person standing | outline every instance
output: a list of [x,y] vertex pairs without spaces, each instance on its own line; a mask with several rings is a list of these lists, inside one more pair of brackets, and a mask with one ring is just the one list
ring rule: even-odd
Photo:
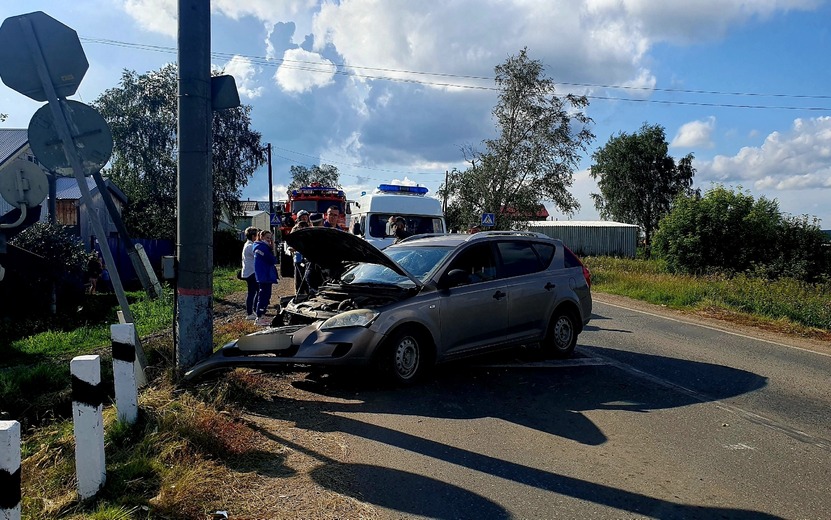
[[[307,265],[301,253],[293,248],[289,248],[289,252],[293,254],[294,272],[295,294],[308,294],[309,292],[308,280],[306,278],[306,269]],[[308,220],[299,220],[297,224],[292,228],[291,232],[307,227],[312,227]]]
[[102,263],[97,251],[93,250],[88,256],[88,261],[87,263],[86,272],[88,283],[87,294],[96,294],[97,290],[98,281],[103,271]]
[[276,265],[277,259],[273,251],[273,236],[271,232],[267,230],[262,230],[259,235],[259,240],[255,243],[253,248],[254,258],[254,268],[258,289],[256,300],[256,313],[257,319],[255,323],[262,326],[270,325],[271,320],[265,317],[266,312],[270,303],[272,291],[272,285],[278,282],[278,278]]
[[247,227],[244,232],[246,240],[242,250],[241,278],[246,281],[247,286],[246,309],[246,320],[256,320],[255,308],[258,289],[254,268],[254,253],[253,249],[259,233],[259,229],[255,227]]
[[336,205],[332,205],[327,209],[324,222],[323,223],[323,227],[329,227],[345,231],[344,227],[340,223],[340,208]]

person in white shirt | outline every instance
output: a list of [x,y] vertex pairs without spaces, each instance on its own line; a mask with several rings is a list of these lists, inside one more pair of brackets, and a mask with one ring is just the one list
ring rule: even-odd
[[255,312],[258,290],[258,286],[255,275],[254,264],[254,255],[253,248],[259,232],[259,229],[255,227],[249,227],[244,230],[246,241],[242,250],[242,261],[241,278],[245,280],[247,284],[246,311],[246,319],[251,320],[256,320],[257,316]]

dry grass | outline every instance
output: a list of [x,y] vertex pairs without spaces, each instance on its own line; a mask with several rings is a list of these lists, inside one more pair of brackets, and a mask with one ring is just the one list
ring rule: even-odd
[[[204,519],[217,510],[226,510],[233,519],[377,518],[377,512],[368,504],[336,491],[348,489],[349,474],[344,463],[348,449],[342,437],[326,424],[331,420],[315,400],[326,398],[302,391],[291,384],[306,376],[302,373],[268,374],[241,368],[186,389],[172,385],[168,363],[172,356],[172,336],[169,331],[142,339],[155,361],[148,371],[155,382],[140,393],[140,416],[136,426],[117,424],[113,407],[105,407],[107,483],[94,501],[79,502],[74,477],[74,444],[71,421],[58,421],[24,434],[23,475],[23,516],[27,519],[100,519],[129,518]],[[215,308],[215,335],[217,345],[258,328],[244,319],[244,293],[229,295],[224,303]],[[309,401],[299,408],[297,402]]]

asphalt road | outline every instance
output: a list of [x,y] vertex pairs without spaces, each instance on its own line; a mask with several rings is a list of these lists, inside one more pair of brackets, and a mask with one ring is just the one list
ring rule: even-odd
[[831,348],[771,337],[758,338],[626,301],[603,302],[603,295],[595,295],[595,317],[580,337],[576,358],[567,361],[529,362],[512,355],[445,367],[419,387],[394,390],[362,383],[355,386],[309,386],[309,391],[323,393],[325,412],[337,417],[337,429],[346,434],[350,454],[344,469],[350,476],[347,493],[374,506],[385,518],[493,519],[506,518],[831,519]]

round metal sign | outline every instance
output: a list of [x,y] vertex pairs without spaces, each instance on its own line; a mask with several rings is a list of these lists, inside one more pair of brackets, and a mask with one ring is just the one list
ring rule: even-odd
[[[74,100],[60,100],[60,104],[67,121],[75,148],[81,160],[85,175],[91,175],[101,169],[110,158],[113,147],[112,134],[105,120],[94,108]],[[40,163],[60,175],[69,176],[74,175],[70,161],[67,157],[55,126],[51,106],[46,105],[37,110],[30,121],[28,131],[29,143],[34,154]]]
[[0,195],[10,204],[18,208],[22,202],[28,207],[34,207],[40,204],[46,197],[48,193],[48,180],[44,171],[35,164],[27,160],[21,159],[16,159],[3,168],[0,172]]
[[[37,71],[37,64],[41,59],[41,55],[58,98],[65,98],[75,93],[89,66],[78,36],[74,30],[42,12],[39,11],[7,18],[0,26],[0,78],[10,88],[37,101],[48,101],[46,92]],[[34,31],[34,42],[29,38]]]

